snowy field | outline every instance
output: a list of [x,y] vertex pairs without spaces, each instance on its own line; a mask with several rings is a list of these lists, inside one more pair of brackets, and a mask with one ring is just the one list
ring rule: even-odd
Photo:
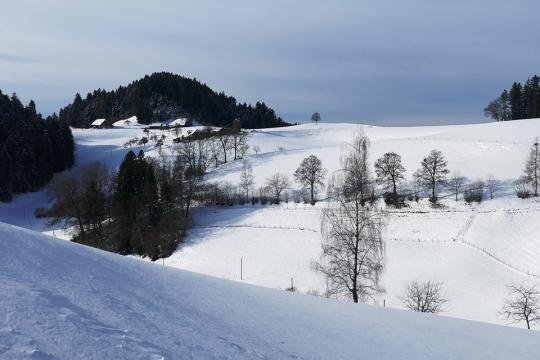
[[149,263],[52,238],[39,233],[0,223],[0,307],[3,312],[0,318],[0,359],[293,359],[412,359],[537,359],[540,333],[481,323],[307,296],[233,282]]
[[[477,206],[466,205],[463,201],[455,202],[450,197],[443,200],[444,208],[434,210],[422,201],[402,210],[389,212],[386,234],[386,268],[382,280],[386,291],[375,304],[401,308],[400,296],[411,280],[432,280],[444,282],[445,295],[449,300],[443,315],[506,325],[499,312],[507,294],[506,285],[515,282],[540,285],[540,202],[535,199],[517,200],[512,193],[511,182],[521,175],[528,149],[540,131],[540,119],[499,123],[452,126],[391,128],[343,124],[308,124],[285,128],[252,131],[249,140],[251,147],[259,145],[261,152],[246,157],[253,168],[257,186],[264,184],[265,178],[277,170],[291,177],[302,159],[311,154],[317,155],[330,174],[339,169],[339,157],[347,148],[357,130],[361,127],[371,139],[371,162],[388,150],[400,154],[409,179],[431,149],[440,149],[446,157],[451,171],[455,170],[472,180],[484,179],[491,173],[502,183],[493,200],[486,200]],[[169,258],[165,260],[165,265],[223,278],[240,281],[240,261],[243,267],[242,282],[273,288],[287,288],[292,280],[301,292],[324,289],[324,282],[320,275],[312,271],[312,262],[320,257],[320,210],[326,205],[322,201],[315,206],[289,203],[278,206],[247,206],[226,208],[194,209],[195,222],[186,242]],[[140,127],[126,129],[74,130],[77,146],[77,163],[79,167],[97,160],[117,167],[127,150],[122,145],[131,138],[144,136]],[[11,204],[0,204],[0,221],[65,237],[63,230],[46,228],[44,220],[32,219],[33,209],[48,204],[44,192],[19,195]],[[239,183],[242,161],[235,161],[211,170],[208,176],[209,181]],[[149,156],[156,156],[158,151],[147,145],[144,149]]]

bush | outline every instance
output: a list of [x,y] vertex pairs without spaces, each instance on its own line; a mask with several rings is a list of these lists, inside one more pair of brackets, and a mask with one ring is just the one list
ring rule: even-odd
[[468,203],[476,202],[479,203],[482,201],[483,197],[484,187],[484,183],[480,181],[471,184],[468,189],[464,192],[464,200]]
[[383,196],[386,205],[391,206],[398,208],[404,207],[405,205],[404,197],[399,195],[392,192],[385,192]]
[[514,189],[518,198],[523,199],[529,198],[531,193],[530,188],[528,182],[524,179],[518,179],[514,184]]

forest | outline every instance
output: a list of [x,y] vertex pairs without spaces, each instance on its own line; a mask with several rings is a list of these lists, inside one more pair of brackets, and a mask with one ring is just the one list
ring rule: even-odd
[[10,97],[0,92],[0,201],[5,202],[10,201],[14,194],[23,193],[37,190],[43,186],[52,178],[53,174],[73,166],[74,162],[74,141],[69,125],[65,122],[59,120],[57,116],[53,114],[45,119],[37,112],[34,101],[30,101],[28,105],[24,106],[15,93]]
[[64,121],[77,128],[87,128],[95,119],[102,118],[108,119],[106,125],[111,125],[113,122],[136,115],[141,123],[146,124],[183,117],[188,117],[199,122],[204,125],[227,126],[236,118],[240,119],[242,128],[264,128],[285,126],[290,125],[275,114],[274,110],[269,107],[263,102],[257,102],[254,106],[243,103],[238,103],[234,97],[213,91],[210,87],[197,80],[166,72],[162,72],[148,75],[125,86],[121,86],[112,91],[99,89],[87,94],[84,99],[77,92],[73,102],[60,110],[59,115],[60,120]]

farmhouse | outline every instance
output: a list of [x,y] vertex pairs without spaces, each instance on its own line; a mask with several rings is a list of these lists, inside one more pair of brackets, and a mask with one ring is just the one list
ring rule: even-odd
[[91,128],[103,128],[104,124],[106,120],[107,119],[97,119],[93,121],[91,125]]
[[171,128],[180,127],[190,127],[192,126],[192,122],[191,119],[187,118],[178,118],[169,123],[169,127]]

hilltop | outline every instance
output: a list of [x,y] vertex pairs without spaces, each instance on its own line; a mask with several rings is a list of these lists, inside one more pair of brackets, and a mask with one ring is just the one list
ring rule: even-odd
[[217,93],[205,84],[197,80],[166,72],[148,75],[125,86],[120,86],[116,90],[108,91],[99,89],[87,94],[84,99],[77,92],[73,102],[60,110],[59,115],[60,120],[68,122],[72,127],[87,128],[96,119],[104,118],[109,126],[116,121],[131,117],[136,116],[141,124],[147,124],[184,117],[188,117],[204,125],[226,126],[231,124],[234,119],[238,118],[244,128],[264,128],[285,126],[289,125],[276,115],[273,109],[269,107],[263,102],[258,102],[254,105],[243,103],[238,103],[236,99],[221,92]]

